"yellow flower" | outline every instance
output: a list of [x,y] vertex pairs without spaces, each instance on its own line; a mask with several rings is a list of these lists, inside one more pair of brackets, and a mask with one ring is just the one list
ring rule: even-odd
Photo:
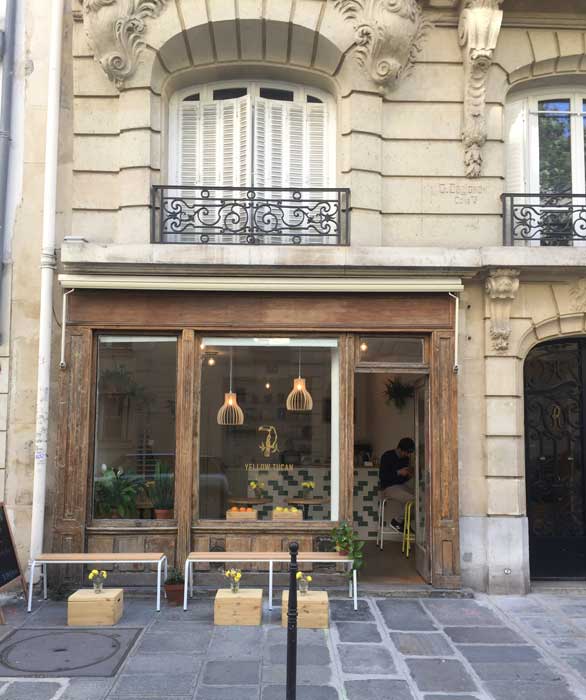
[[298,580],[302,578],[303,577],[303,573],[300,571],[299,570],[296,574],[296,579],[298,579]]
[[94,574],[95,573],[91,572],[88,577],[90,581],[93,580],[94,576]]
[[102,570],[101,573],[102,578],[106,579],[107,577],[107,572],[104,570]]
[[234,578],[235,578],[236,581],[239,581],[241,578],[241,573],[237,573],[239,574],[236,574]]
[[99,574],[98,570],[97,569],[93,569],[91,573],[95,576]]
[[310,582],[312,581],[312,577],[311,576],[307,576],[307,581]]

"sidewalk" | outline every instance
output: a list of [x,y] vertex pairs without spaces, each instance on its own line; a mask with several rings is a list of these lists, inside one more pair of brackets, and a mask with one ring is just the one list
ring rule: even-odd
[[[332,599],[330,631],[299,630],[298,700],[586,700],[586,596],[539,595],[515,598],[479,597],[474,600],[444,599],[400,599],[362,598],[357,613],[347,599]],[[263,627],[213,627],[213,600],[193,600],[187,612],[172,607],[155,614],[152,599],[130,599],[125,602],[125,615],[117,627],[86,630],[66,627],[66,603],[60,602],[35,603],[34,613],[27,615],[23,604],[5,608],[8,624],[0,633],[0,700],[236,700],[285,700],[286,630],[280,627],[280,609],[265,610]]]

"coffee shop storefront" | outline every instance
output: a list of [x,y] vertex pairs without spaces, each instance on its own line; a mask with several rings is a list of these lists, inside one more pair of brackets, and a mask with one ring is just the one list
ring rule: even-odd
[[65,343],[65,367],[59,375],[53,547],[62,551],[165,551],[178,566],[190,550],[263,551],[283,550],[294,537],[305,550],[323,548],[335,522],[355,519],[358,479],[364,492],[376,499],[376,471],[358,472],[355,432],[355,373],[396,368],[426,378],[428,412],[426,418],[424,532],[418,539],[418,568],[428,582],[440,587],[459,587],[458,487],[455,334],[457,280],[429,281],[410,292],[413,281],[375,284],[359,291],[340,291],[353,285],[346,280],[337,287],[276,290],[265,279],[236,290],[213,290],[200,283],[197,288],[127,284],[80,276],[63,276],[60,283],[69,294]]

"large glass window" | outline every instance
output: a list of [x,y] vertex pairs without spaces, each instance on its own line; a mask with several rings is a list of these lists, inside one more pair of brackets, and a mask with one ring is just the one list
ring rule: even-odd
[[338,345],[336,339],[284,338],[204,338],[202,345],[202,365],[199,482],[199,517],[203,519],[266,520],[289,521],[304,520],[334,520],[338,519],[339,389]]
[[177,342],[175,337],[101,335],[98,340],[98,348],[94,476],[94,518],[174,518],[175,420],[177,360]]

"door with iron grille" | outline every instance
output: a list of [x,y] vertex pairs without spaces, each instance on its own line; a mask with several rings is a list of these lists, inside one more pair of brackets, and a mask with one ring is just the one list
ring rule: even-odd
[[528,515],[531,577],[537,579],[586,578],[586,481],[584,476],[585,430],[584,394],[586,363],[586,340],[578,339],[570,341],[556,341],[540,345],[533,349],[526,360],[524,373],[527,511]]

